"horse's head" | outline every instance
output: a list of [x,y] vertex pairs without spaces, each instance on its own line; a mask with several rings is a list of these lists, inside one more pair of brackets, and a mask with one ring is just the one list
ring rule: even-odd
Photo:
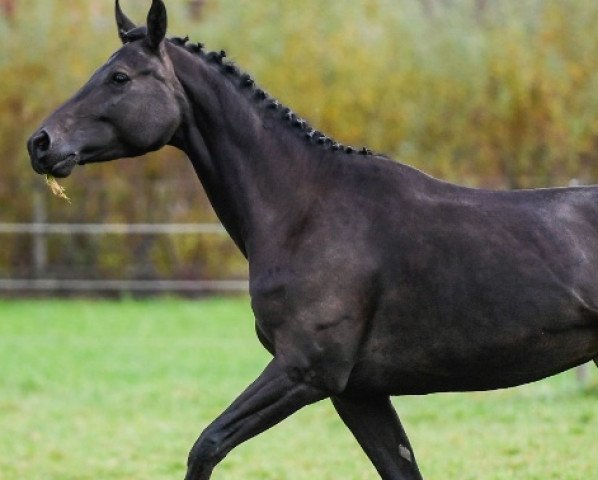
[[47,118],[27,143],[33,169],[38,173],[62,177],[68,176],[76,165],[136,156],[161,148],[171,140],[182,122],[182,88],[175,75],[164,45],[167,25],[166,9],[162,0],[153,0],[147,19],[147,27],[136,27],[122,12],[116,0],[116,18],[118,30],[123,46],[94,74],[83,88]]

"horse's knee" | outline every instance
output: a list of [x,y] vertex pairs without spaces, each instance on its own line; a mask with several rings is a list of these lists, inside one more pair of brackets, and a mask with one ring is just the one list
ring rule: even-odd
[[225,457],[221,452],[222,439],[220,435],[214,432],[205,431],[196,442],[189,454],[188,461],[188,465],[189,469],[206,468],[212,468]]

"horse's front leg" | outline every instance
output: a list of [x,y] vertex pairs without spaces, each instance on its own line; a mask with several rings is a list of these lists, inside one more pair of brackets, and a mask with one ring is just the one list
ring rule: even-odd
[[273,426],[301,408],[329,396],[327,392],[306,382],[299,369],[290,368],[275,358],[252,385],[248,387],[226,411],[207,427],[195,444],[189,456],[186,480],[208,480],[211,476],[213,468],[236,446]]
[[334,406],[342,419],[352,432],[359,443],[374,465],[383,480],[421,480],[422,478],[416,462],[412,447],[388,396],[354,397],[345,396],[332,397]]

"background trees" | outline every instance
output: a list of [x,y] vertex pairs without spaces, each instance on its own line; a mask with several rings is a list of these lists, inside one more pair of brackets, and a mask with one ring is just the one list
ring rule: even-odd
[[[342,2],[290,0],[283,3],[248,0],[169,0],[170,32],[204,42],[210,49],[224,49],[265,88],[321,129],[348,144],[364,145],[449,180],[471,185],[507,188],[567,184],[573,177],[589,184],[598,176],[596,148],[598,133],[598,2],[542,0],[488,2],[479,0],[349,0]],[[35,1],[31,0],[0,0],[0,221],[26,221],[31,218],[32,196],[41,183],[28,166],[24,141],[43,117],[71,93],[118,47],[110,0]],[[148,158],[80,169],[65,184],[75,202],[72,208],[54,200],[47,203],[49,220],[114,222],[197,221],[214,218],[187,161],[176,151],[168,149]],[[236,274],[243,275],[242,267],[231,246],[219,239],[184,238],[173,241],[157,238],[130,238],[119,244],[113,238],[78,238],[50,242],[50,256],[55,265],[91,264],[96,275],[164,276],[171,265],[179,265],[177,276],[211,275],[222,272],[222,262],[229,263]],[[0,275],[29,274],[30,257],[26,237],[1,238]],[[143,20],[149,3],[144,0],[123,0],[123,5],[132,18]],[[145,266],[143,271],[126,270],[132,255]],[[206,251],[219,251],[217,259],[207,256]]]

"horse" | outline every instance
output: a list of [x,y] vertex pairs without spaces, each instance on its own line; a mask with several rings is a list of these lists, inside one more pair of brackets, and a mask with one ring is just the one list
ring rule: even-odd
[[210,52],[182,37],[167,38],[167,10],[162,0],[152,0],[145,27],[135,25],[115,3],[117,31],[123,45],[74,96],[52,113],[27,142],[32,166],[37,173],[66,178],[75,166],[137,156],[171,144],[187,154],[220,220],[249,263],[250,294],[257,336],[273,358],[262,373],[198,438],[188,457],[186,480],[209,480],[217,464],[241,443],[270,428],[305,406],[328,398],[384,480],[422,479],[412,446],[391,403],[390,396],[503,389],[542,379],[598,358],[598,187],[582,187],[497,191],[467,188],[442,181],[369,150],[344,146],[320,132],[260,88],[221,52]]

